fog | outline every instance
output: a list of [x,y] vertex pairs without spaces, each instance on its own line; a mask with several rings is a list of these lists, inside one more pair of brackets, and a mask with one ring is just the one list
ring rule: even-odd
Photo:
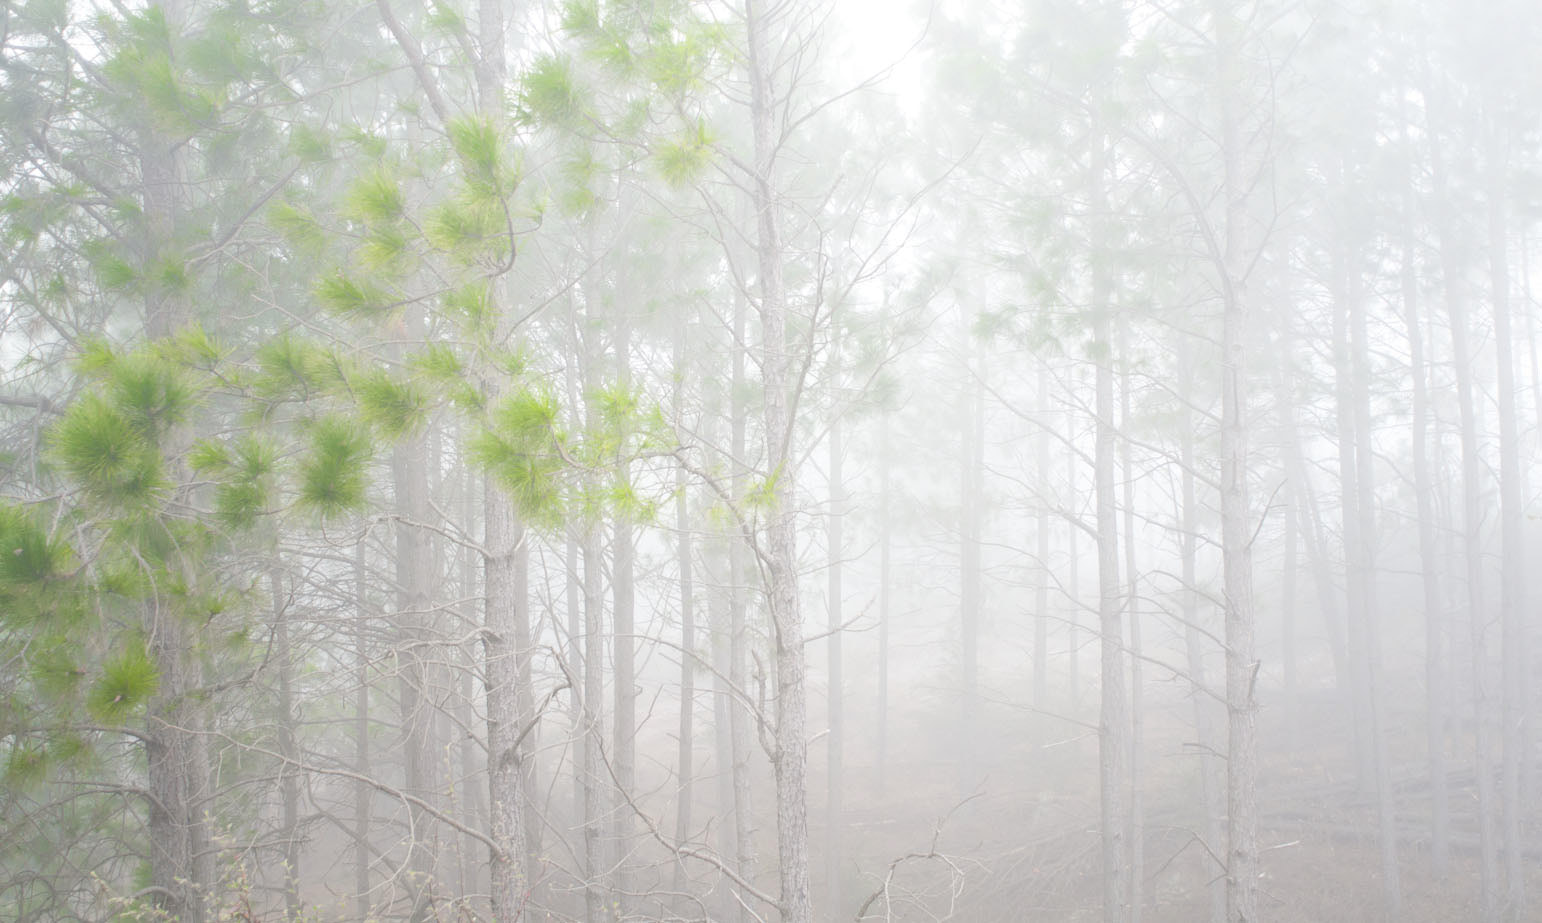
[[26,921],[517,921],[1297,923],[1541,920],[1542,778],[1537,479],[1542,380],[1530,267],[1542,218],[1542,13],[1525,3],[1126,0],[898,3],[816,0],[323,3],[299,0],[26,1],[0,7],[0,920]]

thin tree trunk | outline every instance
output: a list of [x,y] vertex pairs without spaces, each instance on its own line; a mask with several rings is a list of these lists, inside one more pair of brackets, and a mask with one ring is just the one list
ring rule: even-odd
[[283,758],[280,773],[283,837],[283,882],[282,889],[285,905],[285,920],[293,923],[300,918],[299,873],[301,842],[299,835],[300,780],[298,775],[299,755],[296,740],[296,723],[292,687],[293,664],[288,625],[288,606],[283,590],[282,571],[276,559],[270,566],[269,578],[274,624],[274,655],[278,668],[278,737],[279,751]]
[[1356,780],[1362,792],[1372,792],[1375,778],[1374,750],[1370,713],[1369,601],[1369,570],[1364,556],[1369,543],[1360,534],[1356,417],[1356,398],[1348,318],[1353,308],[1346,304],[1342,267],[1335,261],[1333,347],[1336,390],[1337,439],[1347,620]]
[[[1370,763],[1361,767],[1363,785],[1373,793],[1377,804],[1383,908],[1388,915],[1395,918],[1401,901],[1396,846],[1398,840],[1378,691],[1380,666],[1379,607],[1376,586],[1373,447],[1370,423],[1366,312],[1355,286],[1342,270],[1336,270],[1335,360],[1338,383],[1339,446],[1344,543],[1352,662],[1366,726],[1356,729],[1359,756]],[[1345,245],[1352,254],[1359,248]]]
[[608,905],[608,870],[603,827],[607,809],[605,794],[610,788],[602,750],[603,722],[602,718],[604,649],[603,618],[603,562],[598,526],[586,525],[582,540],[584,633],[583,735],[581,739],[583,791],[582,827],[583,831],[586,920],[601,921]]
[[[1188,398],[1194,393],[1188,363],[1184,363],[1181,414],[1179,425],[1180,453],[1181,524],[1180,529],[1181,602],[1188,673],[1192,684],[1199,773],[1209,856],[1223,856],[1225,837],[1221,745],[1213,691],[1209,687],[1204,651],[1204,633],[1199,623],[1199,596],[1197,580],[1197,545],[1199,518],[1196,491],[1193,415]],[[1209,877],[1210,923],[1224,923],[1227,919],[1227,889],[1224,863]]]
[[1445,876],[1449,867],[1450,832],[1449,786],[1446,767],[1445,738],[1447,684],[1444,657],[1443,601],[1440,580],[1443,564],[1436,540],[1433,504],[1434,487],[1429,470],[1429,419],[1430,413],[1423,330],[1420,311],[1415,241],[1412,232],[1414,216],[1410,207],[1404,221],[1405,233],[1402,242],[1401,289],[1413,387],[1412,408],[1413,453],[1412,464],[1417,507],[1426,646],[1426,737],[1428,776],[1431,793],[1431,868],[1437,877]]
[[891,423],[889,414],[884,412],[880,425],[879,450],[879,533],[878,646],[878,686],[876,710],[876,757],[877,789],[880,797],[886,796],[888,776],[889,680],[889,665],[891,605],[891,561],[892,531],[890,498],[891,488],[890,431]]
[[[612,758],[616,785],[620,792],[615,804],[622,805],[635,793],[635,750],[637,684],[635,664],[635,542],[631,511],[623,507],[614,515],[612,541],[613,561],[611,579],[612,598],[613,680]],[[612,887],[617,914],[624,917],[630,912],[630,873],[634,815],[625,807],[613,813],[613,854],[615,865]],[[630,388],[630,339],[628,318],[620,315],[614,320],[618,386],[624,389]],[[618,459],[617,487],[622,497],[630,493],[630,477],[626,460]]]
[[[749,705],[736,697],[729,702],[732,802],[735,870],[742,877],[749,878],[755,864],[755,854],[750,765],[752,750],[752,721]],[[747,445],[748,418],[746,360],[748,301],[741,293],[735,297],[734,342],[739,345],[734,351],[732,366],[733,386],[731,399],[730,444],[733,461],[731,489],[736,500],[742,500],[748,490]],[[750,691],[748,671],[749,550],[741,536],[729,543],[729,679],[733,688],[746,694]],[[736,898],[729,918],[742,923],[749,916],[741,900]]]
[[980,701],[978,656],[982,601],[981,550],[984,428],[983,421],[983,365],[972,342],[972,317],[984,306],[964,305],[963,318],[966,343],[965,373],[966,377],[962,408],[960,475],[960,684],[962,703],[957,732],[961,785],[966,792],[978,784]]
[[1223,293],[1221,389],[1221,516],[1228,739],[1227,762],[1227,918],[1230,923],[1253,923],[1258,919],[1259,867],[1257,778],[1256,685],[1259,664],[1256,658],[1251,555],[1252,528],[1248,481],[1246,332],[1248,319],[1242,288],[1247,259],[1243,236],[1247,190],[1243,169],[1243,141],[1233,91],[1240,73],[1234,12],[1224,0],[1216,0],[1213,9],[1216,37],[1221,153],[1223,161],[1224,244],[1219,269]]
[[[1463,272],[1455,257],[1455,235],[1440,139],[1430,105],[1425,107],[1430,148],[1432,185],[1438,214],[1435,226],[1443,278],[1445,304],[1449,322],[1460,419],[1459,428],[1463,493],[1463,556],[1465,563],[1467,608],[1470,633],[1470,669],[1474,726],[1474,768],[1480,850],[1480,918],[1483,923],[1498,923],[1500,916],[1500,892],[1497,847],[1493,814],[1492,744],[1489,723],[1487,615],[1484,600],[1482,531],[1485,509],[1482,498],[1482,471],[1484,463],[1478,448],[1478,419],[1473,392],[1474,384],[1466,302],[1458,288]],[[1426,89],[1426,100],[1433,95]]]
[[1497,371],[1497,393],[1500,461],[1502,714],[1502,808],[1507,917],[1512,920],[1527,919],[1526,873],[1521,823],[1526,810],[1521,797],[1523,755],[1529,735],[1527,671],[1529,640],[1526,624],[1524,567],[1527,559],[1522,528],[1524,515],[1509,285],[1508,250],[1505,208],[1507,166],[1502,125],[1489,125],[1488,247]]
[[[148,704],[145,739],[147,778],[151,902],[157,910],[182,923],[205,923],[208,896],[214,887],[214,852],[206,819],[211,795],[206,706],[202,697],[203,672],[187,622],[170,599],[158,593],[147,603],[144,616],[149,652],[159,675],[159,688]],[[147,266],[162,256],[162,248],[172,248],[180,229],[184,155],[181,143],[147,127],[139,137],[140,188],[145,225],[142,257]],[[182,297],[149,285],[145,297],[145,333],[151,341],[169,337],[188,321],[189,307]],[[161,13],[172,36],[183,26],[184,11],[176,0],[163,0],[150,5]],[[181,458],[193,435],[181,427],[169,435],[164,455],[172,459]]]
[[[1130,922],[1140,923],[1143,911],[1145,866],[1144,767],[1143,751],[1144,725],[1143,647],[1135,529],[1135,486],[1137,475],[1134,468],[1130,438],[1125,438],[1121,443],[1122,502],[1125,584],[1124,611],[1128,626],[1130,657],[1130,746],[1129,750],[1130,878]],[[1120,425],[1128,437],[1134,424],[1131,404],[1130,357],[1126,324],[1121,321],[1118,327],[1118,356],[1120,360]]]
[[[677,763],[677,804],[674,834],[677,843],[686,842],[690,834],[694,781],[695,637],[696,633],[692,549],[687,490],[686,468],[677,466],[675,472],[675,522],[681,629],[680,687]],[[673,348],[673,367],[682,375],[686,367],[685,324],[676,325]],[[682,422],[684,413],[684,384],[677,379],[672,393],[672,418]],[[676,863],[675,890],[684,892],[688,886],[683,863]]]
[[[1069,716],[1074,720],[1080,720],[1081,707],[1080,690],[1080,646],[1079,625],[1081,613],[1080,582],[1080,553],[1079,549],[1080,525],[1071,521],[1066,528],[1067,556],[1065,592],[1068,604],[1066,622],[1068,642],[1068,700]],[[1074,443],[1076,434],[1074,424],[1068,421],[1066,460],[1067,496],[1078,496],[1078,478],[1079,460]]]
[[[1050,564],[1052,513],[1047,500],[1041,500],[1036,516],[1038,576],[1035,588],[1034,619],[1033,704],[1036,713],[1042,718],[1049,708],[1048,696],[1049,670],[1049,596],[1054,577]],[[1050,438],[1047,429],[1041,425],[1034,438],[1038,474],[1041,485],[1048,485],[1051,461]],[[1049,400],[1049,373],[1047,367],[1041,366],[1038,374],[1037,398],[1040,415],[1047,415],[1050,411]]]
[[492,814],[491,833],[495,845],[491,859],[492,917],[496,920],[515,920],[521,914],[529,887],[526,866],[527,795],[521,763],[524,756],[519,739],[528,719],[529,707],[523,699],[520,664],[525,655],[520,646],[518,625],[528,604],[521,592],[515,563],[523,538],[510,501],[489,477],[483,483],[485,619],[483,637],[487,698],[489,789]]
[[[714,725],[716,780],[716,799],[718,814],[716,849],[737,872],[738,843],[735,781],[736,777],[734,739],[735,720],[732,713],[737,708],[731,676],[732,624],[730,609],[731,587],[724,586],[708,597],[712,644],[714,691]],[[717,910],[720,920],[738,921],[742,913],[733,886],[723,877],[718,886],[719,901]]]
[[[828,704],[829,732],[827,740],[827,795],[825,825],[827,909],[832,918],[838,919],[843,905],[841,883],[843,856],[842,829],[842,790],[844,778],[843,758],[845,741],[842,657],[842,522],[845,499],[842,478],[842,423],[837,409],[828,434],[830,509],[828,520],[827,650],[829,679]],[[832,344],[834,362],[839,362],[838,344]]]
[[[1128,720],[1122,614],[1123,600],[1120,588],[1117,505],[1114,480],[1116,467],[1113,350],[1110,315],[1113,311],[1111,286],[1098,261],[1094,261],[1091,298],[1092,336],[1098,354],[1094,367],[1094,479],[1100,658],[1099,759],[1103,918],[1106,923],[1123,923],[1129,918],[1128,809]],[[1100,136],[1094,139],[1091,167],[1091,210],[1100,216],[1107,208],[1103,189],[1104,143]]]
[[806,668],[792,509],[795,459],[791,449],[792,428],[788,407],[792,379],[786,338],[787,304],[782,275],[784,258],[776,170],[778,96],[768,51],[781,43],[767,34],[774,22],[760,0],[745,0],[754,158],[753,195],[757,221],[757,251],[762,329],[761,361],[770,498],[767,507],[763,565],[773,634],[776,680],[773,768],[775,779],[780,891],[779,900],[783,923],[812,923],[807,822]]
[[[399,443],[392,452],[392,472],[399,518],[395,524],[395,574],[397,593],[394,626],[397,643],[398,684],[405,791],[431,803],[436,797],[430,748],[432,711],[425,693],[428,666],[424,654],[429,639],[426,624],[429,598],[427,565],[430,553],[422,525],[429,520],[424,436],[418,434]],[[436,842],[432,834],[433,817],[416,802],[409,807],[410,837],[404,867],[404,881],[412,897],[411,923],[422,923],[430,918],[436,859]]]
[[373,790],[366,780],[371,768],[370,726],[370,693],[368,627],[368,584],[367,551],[368,529],[360,534],[356,549],[354,567],[354,597],[356,604],[354,635],[356,680],[355,725],[355,770],[360,777],[354,784],[354,828],[353,832],[355,917],[361,921],[370,917],[370,859],[369,834],[371,823],[371,801]]

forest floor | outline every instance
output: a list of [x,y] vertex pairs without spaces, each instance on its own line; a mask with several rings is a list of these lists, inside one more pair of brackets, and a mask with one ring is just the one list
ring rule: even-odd
[[[1056,741],[1027,719],[1023,728],[996,728],[1000,751],[979,753],[976,784],[964,785],[958,760],[892,763],[882,789],[870,769],[848,768],[846,824],[848,867],[840,903],[852,910],[834,919],[848,920],[871,897],[864,920],[1069,923],[1102,919],[1095,734],[1083,731]],[[1329,702],[1321,714],[1298,713],[1291,728],[1276,713],[1261,729],[1261,913],[1273,923],[1452,923],[1479,918],[1479,872],[1473,777],[1461,739],[1453,739],[1449,791],[1453,848],[1445,875],[1434,875],[1429,847],[1430,789],[1424,768],[1422,739],[1413,727],[1394,729],[1391,759],[1397,817],[1400,906],[1395,915],[1385,912],[1375,800],[1355,782],[1343,709]],[[1183,739],[1178,708],[1164,721],[1158,708],[1144,751],[1141,923],[1204,923],[1219,865],[1210,855],[1199,775],[1199,755]],[[1527,817],[1523,826],[1528,845],[1527,890],[1542,917],[1542,817]]]

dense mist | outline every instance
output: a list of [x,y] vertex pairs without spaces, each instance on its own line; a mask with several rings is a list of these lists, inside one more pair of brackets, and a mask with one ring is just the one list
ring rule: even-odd
[[1514,923],[1542,919],[1541,583],[1537,578],[1542,375],[1530,257],[1542,252],[1542,12],[1526,1],[1200,0],[565,0],[8,0],[0,20],[0,920],[100,923],[1086,921],[1109,923]]

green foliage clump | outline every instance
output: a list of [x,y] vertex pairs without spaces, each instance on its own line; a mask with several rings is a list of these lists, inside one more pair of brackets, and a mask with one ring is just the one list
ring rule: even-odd
[[0,622],[9,621],[27,626],[34,631],[39,624],[59,628],[67,627],[77,621],[81,611],[80,603],[71,592],[76,558],[69,544],[48,532],[34,510],[4,504],[0,509]]
[[302,401],[322,387],[327,375],[328,362],[323,350],[313,342],[286,332],[265,342],[253,356],[258,371],[252,385],[259,396],[268,399],[290,396]]
[[90,394],[73,404],[51,433],[52,445],[66,472],[95,499],[112,507],[124,507],[148,502],[153,492],[164,484],[160,452],[129,419],[100,394]]
[[86,707],[92,715],[105,722],[120,723],[144,706],[159,688],[160,673],[141,643],[129,643],[117,654],[103,663],[101,673],[87,694]]
[[715,140],[708,131],[705,122],[699,120],[694,127],[675,137],[662,142],[655,151],[654,157],[660,174],[665,181],[674,186],[683,186],[697,179],[711,163]]
[[490,121],[480,118],[465,117],[452,120],[447,127],[449,139],[463,167],[465,181],[470,191],[477,196],[501,196],[510,184],[511,177],[505,175],[502,160],[502,143],[495,128]]
[[114,244],[100,240],[92,240],[83,244],[83,252],[100,285],[107,291],[130,292],[136,289],[140,282],[140,271],[122,255]]
[[537,60],[525,74],[520,95],[520,102],[530,120],[558,126],[572,125],[584,112],[584,102],[570,58],[564,55],[547,55]]
[[329,238],[325,230],[310,211],[291,203],[279,202],[269,207],[267,215],[269,224],[293,247],[302,252],[314,256],[324,252]]
[[273,488],[272,480],[277,467],[278,450],[272,441],[257,434],[248,434],[230,443],[210,439],[197,442],[190,455],[190,466],[199,473],[211,474],[221,479],[215,489],[215,515],[219,522],[231,528],[242,529],[250,527],[267,511]]
[[432,211],[425,229],[426,236],[431,244],[456,256],[465,263],[483,254],[502,247],[506,229],[506,220],[500,203],[496,200],[467,196],[458,196]]
[[382,315],[397,307],[399,302],[391,297],[384,289],[371,283],[357,281],[340,272],[322,280],[317,286],[315,292],[318,299],[325,308],[345,318],[358,318]]
[[405,197],[396,178],[382,167],[366,172],[349,188],[346,199],[347,209],[352,216],[365,223],[375,225],[392,223],[404,216],[406,208]]
[[69,566],[70,554],[68,546],[49,536],[30,511],[15,506],[0,506],[0,599],[5,599],[7,594],[29,592],[62,577]]
[[494,316],[494,307],[489,286],[485,280],[478,280],[451,290],[444,297],[443,305],[446,311],[456,322],[463,332],[473,334],[490,332]]
[[163,11],[156,6],[122,19],[119,28],[109,30],[119,47],[103,68],[126,114],[132,118],[148,114],[152,126],[164,132],[189,134],[213,123],[219,108],[219,94],[192,86],[187,74],[179,72],[173,62],[171,32]]
[[562,451],[563,436],[558,426],[560,413],[555,396],[546,390],[527,389],[506,398],[494,407],[484,427],[471,438],[470,457],[508,492],[522,515],[528,519],[546,524],[555,524],[561,518],[562,474],[565,467]]
[[383,370],[373,370],[360,377],[353,386],[362,418],[373,428],[393,439],[399,439],[419,429],[426,421],[429,401],[422,390],[411,381],[396,379]]
[[371,452],[370,440],[362,427],[352,420],[339,416],[328,416],[314,422],[309,431],[309,452],[301,464],[299,497],[301,504],[328,518],[358,509],[364,505],[367,485],[366,468]]
[[410,271],[412,264],[412,253],[408,237],[401,227],[395,224],[372,228],[357,252],[361,264],[377,275],[399,280]]

